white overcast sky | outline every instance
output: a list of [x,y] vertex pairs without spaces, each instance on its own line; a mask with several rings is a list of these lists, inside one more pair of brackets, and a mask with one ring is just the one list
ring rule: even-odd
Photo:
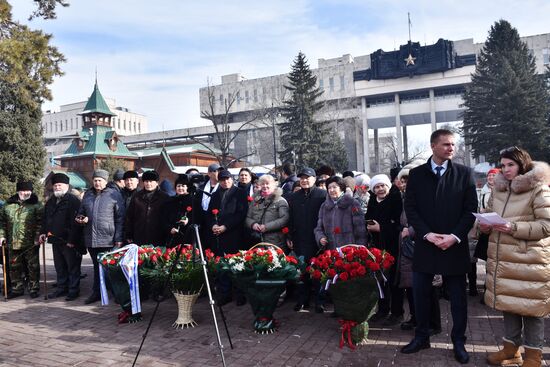
[[219,84],[221,75],[239,72],[250,79],[288,72],[293,59],[301,49],[306,55],[312,68],[317,68],[317,59],[337,57],[349,53],[355,56],[369,54],[379,49],[392,50],[408,40],[407,12],[411,13],[413,41],[430,44],[441,38],[455,40],[474,37],[474,42],[483,42],[491,25],[499,19],[507,19],[524,36],[550,32],[550,0],[501,1],[355,0],[266,0],[262,1],[164,0],[154,2],[149,0],[70,0],[70,8],[59,8],[57,20],[26,20],[34,7],[32,0],[12,0],[14,18],[53,35],[52,43],[68,58],[63,67],[65,74],[52,85],[54,99],[44,105],[44,109],[57,109],[59,105],[86,100],[92,92],[96,66],[100,89],[104,96],[116,99],[117,104],[148,116],[151,131],[181,128],[206,124],[199,116],[199,88],[205,86],[209,78],[213,84]]

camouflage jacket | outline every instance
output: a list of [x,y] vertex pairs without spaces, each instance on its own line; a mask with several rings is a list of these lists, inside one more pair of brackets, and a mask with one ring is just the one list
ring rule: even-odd
[[11,248],[17,250],[28,247],[33,245],[39,232],[43,213],[43,207],[34,193],[30,198],[21,203],[17,195],[12,196],[6,203],[4,207],[0,210],[0,237],[4,237]]

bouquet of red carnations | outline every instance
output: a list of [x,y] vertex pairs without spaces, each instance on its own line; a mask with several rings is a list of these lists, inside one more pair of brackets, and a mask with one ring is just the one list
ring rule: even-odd
[[282,250],[276,246],[265,243],[259,243],[249,250],[227,255],[219,259],[218,266],[219,271],[229,273],[237,286],[244,292],[251,306],[255,316],[254,329],[256,333],[270,333],[275,330],[276,324],[273,314],[280,294],[284,291],[287,280],[298,280],[300,273],[298,260],[292,256],[286,256]]
[[347,245],[334,250],[327,250],[311,260],[310,265],[306,268],[313,279],[319,280],[328,291],[335,306],[335,312],[340,318],[342,333],[340,344],[342,348],[346,342],[354,350],[355,345],[365,343],[368,333],[368,319],[373,312],[381,292],[379,282],[387,281],[382,271],[389,269],[394,263],[394,257],[387,252],[378,249],[355,245]]

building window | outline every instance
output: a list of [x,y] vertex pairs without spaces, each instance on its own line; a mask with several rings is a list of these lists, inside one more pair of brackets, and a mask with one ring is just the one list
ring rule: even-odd
[[236,95],[236,99],[237,105],[240,105],[240,98],[241,100],[240,95],[240,91],[238,91]]
[[345,80],[344,75],[341,75],[340,78],[340,90],[343,91],[345,90]]
[[319,81],[319,89],[322,91],[324,91],[324,81],[325,80],[321,79]]
[[127,126],[126,124],[126,120],[123,120],[123,130],[126,130]]
[[331,77],[329,79],[329,88],[330,92],[334,92],[334,79],[335,78]]
[[135,120],[133,124],[134,130],[135,133],[137,130],[136,128],[137,124],[136,126],[136,122]]
[[257,89],[254,89],[253,92],[253,98],[254,102],[258,102],[258,98],[256,97],[258,97],[257,93]]
[[223,95],[224,94],[220,94],[219,97],[219,102],[220,106],[223,106],[223,100],[224,102]]
[[53,122],[50,122],[49,125],[49,133],[52,133],[53,131]]
[[138,122],[138,133],[141,133],[141,122]]
[[118,118],[118,129],[120,130],[121,129],[121,125],[120,118]]
[[249,91],[245,91],[245,103],[248,104],[249,102]]
[[548,48],[544,48],[543,50],[542,48],[543,60],[543,65],[549,65],[550,63],[550,49]]

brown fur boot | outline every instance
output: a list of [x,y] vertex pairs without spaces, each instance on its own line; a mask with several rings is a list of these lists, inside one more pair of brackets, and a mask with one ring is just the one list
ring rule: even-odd
[[508,365],[517,365],[522,366],[523,360],[520,352],[519,347],[512,343],[507,341],[503,341],[503,348],[497,352],[491,353],[487,356],[487,362],[491,365],[505,366]]
[[524,346],[525,352],[525,359],[523,365],[525,367],[539,367],[541,366],[542,354],[542,350],[534,348],[529,348]]

